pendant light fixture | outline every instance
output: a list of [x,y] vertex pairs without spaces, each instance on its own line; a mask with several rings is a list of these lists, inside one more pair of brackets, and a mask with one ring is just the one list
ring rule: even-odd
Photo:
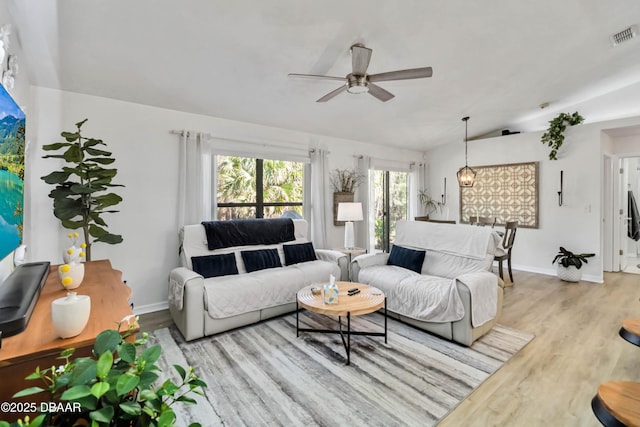
[[465,117],[461,120],[465,122],[465,166],[460,169],[457,173],[457,178],[459,183],[459,187],[473,187],[475,179],[477,172],[468,166],[467,161],[467,124],[469,117]]

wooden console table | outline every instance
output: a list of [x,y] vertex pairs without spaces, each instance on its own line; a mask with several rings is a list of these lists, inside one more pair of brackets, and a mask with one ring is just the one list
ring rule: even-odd
[[[133,314],[129,302],[131,291],[122,281],[121,272],[114,270],[108,260],[85,262],[85,275],[81,286],[74,290],[79,295],[89,295],[91,299],[91,311],[88,323],[82,333],[75,337],[64,339],[56,337],[51,321],[51,301],[65,296],[67,292],[60,284],[57,270],[58,266],[52,266],[26,329],[17,335],[2,339],[2,346],[0,350],[0,376],[2,383],[0,390],[0,402],[17,401],[11,395],[26,388],[37,385],[35,381],[26,381],[25,377],[34,371],[36,367],[46,368],[59,365],[62,361],[57,358],[62,350],[69,348],[76,349],[73,357],[90,356],[96,336],[105,329],[116,329],[118,322],[127,316]],[[20,400],[33,402],[49,401],[46,394],[38,394]],[[0,419],[6,419],[10,416],[19,415],[1,413]]]

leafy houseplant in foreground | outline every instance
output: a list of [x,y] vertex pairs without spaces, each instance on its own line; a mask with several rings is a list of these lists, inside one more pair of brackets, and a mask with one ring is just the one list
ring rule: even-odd
[[542,134],[541,142],[548,145],[551,149],[549,156],[549,160],[557,160],[557,154],[565,139],[564,133],[566,129],[567,125],[573,126],[582,123],[585,119],[577,112],[572,113],[574,114],[561,113],[549,122],[549,127],[546,133]]
[[[31,422],[23,425],[36,427],[41,425],[70,426],[82,420],[88,423],[78,425],[105,426],[173,426],[176,417],[171,405],[177,402],[196,404],[195,400],[189,396],[190,392],[202,395],[206,384],[195,375],[192,368],[186,369],[178,365],[173,365],[181,380],[178,385],[168,379],[158,386],[154,385],[159,377],[157,373],[160,369],[156,364],[161,354],[161,348],[158,344],[147,347],[138,354],[138,348],[147,342],[147,334],[143,333],[141,338],[132,343],[126,342],[125,338],[135,333],[132,324],[123,334],[119,330],[105,330],[98,335],[93,350],[94,358],[83,357],[71,359],[74,349],[63,350],[59,358],[65,361],[63,365],[42,370],[38,369],[26,378],[44,383],[44,388],[40,386],[31,387],[17,393],[14,398],[48,392],[49,397],[39,397],[40,401],[57,401],[81,408],[81,412],[75,411],[51,414],[42,414]],[[0,427],[10,425],[0,422]],[[191,426],[200,426],[194,422]]]
[[558,277],[563,280],[575,282],[580,280],[581,276],[580,270],[583,264],[584,263],[589,263],[587,259],[596,255],[593,253],[584,253],[576,254],[567,250],[563,247],[559,247],[559,252],[555,257],[551,264],[558,262]]
[[56,151],[64,148],[63,154],[51,154],[42,157],[62,159],[72,166],[64,166],[61,171],[56,171],[40,178],[48,184],[56,185],[49,195],[53,200],[54,214],[61,221],[64,228],[71,229],[82,228],[86,245],[86,260],[91,262],[91,236],[94,241],[115,244],[122,242],[122,236],[109,233],[106,229],[107,225],[101,215],[105,213],[113,213],[119,211],[106,209],[121,202],[123,198],[112,192],[105,193],[110,187],[123,186],[111,183],[117,173],[117,169],[102,167],[113,163],[115,159],[111,157],[112,153],[98,148],[98,146],[106,145],[102,140],[83,137],[80,129],[87,119],[76,124],[77,132],[62,132],[61,135],[66,141],[42,146],[45,151]]

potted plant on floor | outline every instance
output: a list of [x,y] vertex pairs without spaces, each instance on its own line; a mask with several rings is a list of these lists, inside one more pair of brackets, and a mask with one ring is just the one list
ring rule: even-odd
[[[47,410],[33,419],[11,424],[0,420],[0,427],[17,426],[33,427],[48,426],[70,426],[74,425],[143,427],[152,426],[174,426],[176,415],[172,407],[177,402],[195,404],[195,400],[188,395],[194,393],[202,396],[206,384],[196,376],[192,368],[173,365],[181,380],[177,384],[169,379],[159,383],[159,368],[156,362],[161,356],[161,345],[145,346],[148,336],[145,332],[141,338],[131,343],[125,339],[135,333],[135,323],[130,323],[126,331],[120,332],[120,325],[114,330],[103,331],[97,336],[93,350],[93,357],[80,357],[72,359],[73,349],[64,350],[59,357],[62,364],[44,369],[38,368],[25,379],[37,381],[37,385],[14,394],[15,398],[45,393],[49,396],[39,396],[38,401],[56,403],[47,406]],[[190,427],[200,426],[200,423],[191,423]],[[144,348],[139,353],[138,348]]]
[[588,263],[587,259],[596,255],[593,253],[584,253],[576,254],[567,250],[563,247],[559,247],[559,252],[555,257],[552,263],[553,264],[557,262],[557,276],[562,280],[572,282],[579,282],[582,275],[581,268],[584,263]]

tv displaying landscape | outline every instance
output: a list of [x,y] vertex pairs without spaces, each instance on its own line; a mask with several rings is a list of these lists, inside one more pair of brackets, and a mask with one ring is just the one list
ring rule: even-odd
[[24,184],[25,127],[25,115],[6,90],[0,85],[0,259],[4,258],[22,243],[23,232]]

